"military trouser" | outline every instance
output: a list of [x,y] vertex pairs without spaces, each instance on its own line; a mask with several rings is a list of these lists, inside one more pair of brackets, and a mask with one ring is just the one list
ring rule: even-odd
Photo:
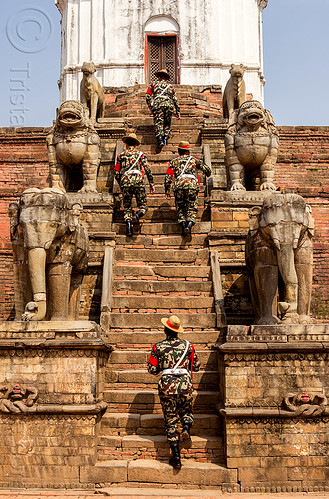
[[192,394],[188,395],[176,394],[165,396],[167,395],[160,394],[160,401],[164,416],[166,433],[169,444],[174,443],[179,441],[178,425],[179,421],[192,425],[194,420],[192,410],[192,404],[193,398]]
[[123,201],[124,213],[124,221],[131,220],[133,219],[132,200],[133,196],[135,196],[137,204],[138,210],[142,212],[144,216],[148,209],[147,202],[147,198],[144,184],[139,184],[137,185],[132,185],[122,188]]
[[171,122],[173,112],[171,107],[163,106],[153,110],[154,121],[155,135],[157,137],[159,136],[168,137],[170,136]]
[[193,189],[186,188],[184,189],[174,189],[175,202],[178,218],[178,223],[185,221],[187,222],[190,221],[195,223],[196,221],[198,209],[198,189]]

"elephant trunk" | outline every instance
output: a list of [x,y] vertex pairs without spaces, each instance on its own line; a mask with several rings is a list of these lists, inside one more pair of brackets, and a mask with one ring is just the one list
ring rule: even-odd
[[286,310],[289,314],[293,313],[297,313],[297,302],[298,284],[298,280],[295,266],[295,262],[293,245],[290,243],[281,243],[280,248],[277,252],[277,256],[280,273],[284,283],[285,288],[284,293],[284,299],[287,305],[288,303],[290,307]]
[[30,278],[33,296],[33,301],[26,304],[23,320],[30,321],[28,320],[38,321],[43,320],[46,315],[47,310],[46,293],[46,277],[45,273],[46,259],[46,250],[43,248],[33,248],[28,251],[28,263],[30,274]]

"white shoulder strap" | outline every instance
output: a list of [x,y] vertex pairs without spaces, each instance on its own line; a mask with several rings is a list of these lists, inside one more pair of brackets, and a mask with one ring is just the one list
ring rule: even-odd
[[183,175],[189,163],[192,158],[192,156],[189,156],[189,157],[181,173],[177,178],[177,180]]
[[158,97],[163,95],[170,86],[170,84],[168,84],[159,95]]
[[144,153],[140,152],[138,157],[135,161],[132,166],[130,166],[128,170],[127,169],[125,173],[129,173],[135,166],[138,163],[140,159],[143,154]]
[[179,360],[176,364],[173,369],[173,372],[176,371],[176,370],[183,360],[188,350],[190,344],[189,341],[186,341],[186,347],[183,353],[183,354]]

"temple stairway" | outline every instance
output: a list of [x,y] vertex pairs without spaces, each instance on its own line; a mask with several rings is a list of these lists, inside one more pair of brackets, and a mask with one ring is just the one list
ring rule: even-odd
[[[189,484],[193,489],[201,486],[220,487],[224,490],[233,490],[237,482],[236,471],[225,469],[221,423],[216,411],[216,404],[220,403],[218,363],[215,345],[222,335],[217,328],[207,235],[211,228],[210,217],[204,194],[205,188],[202,176],[197,223],[193,228],[192,239],[181,237],[175,209],[173,196],[168,200],[164,195],[164,177],[169,161],[177,155],[177,145],[180,140],[190,140],[192,154],[202,157],[203,152],[199,142],[199,125],[203,116],[182,105],[182,119],[178,122],[173,117],[172,136],[167,146],[157,153],[151,118],[129,117],[137,125],[137,134],[141,141],[140,149],[147,155],[155,182],[156,193],[148,198],[149,209],[143,220],[140,228],[135,223],[133,238],[126,238],[122,207],[118,202],[115,212],[113,229],[116,233],[115,259],[109,334],[108,340],[114,347],[108,366],[104,400],[109,404],[101,422],[97,463],[94,480],[103,485],[125,483],[131,486],[161,483],[179,486]],[[183,468],[179,473],[169,465],[170,450],[164,434],[164,422],[157,392],[158,377],[148,374],[146,366],[152,344],[164,339],[163,328],[160,319],[176,313],[181,319],[185,332],[182,336],[193,342],[202,364],[201,370],[193,375],[195,424],[192,429],[192,443],[181,445]],[[137,97],[135,106],[145,110],[144,93]]]

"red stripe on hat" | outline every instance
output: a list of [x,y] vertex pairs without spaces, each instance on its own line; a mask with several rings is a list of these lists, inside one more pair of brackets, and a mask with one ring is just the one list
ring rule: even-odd
[[180,149],[189,149],[189,145],[182,145],[184,146],[179,146]]
[[166,323],[167,325],[173,329],[179,329],[180,326],[179,325],[177,326],[172,325],[169,319],[168,319]]

